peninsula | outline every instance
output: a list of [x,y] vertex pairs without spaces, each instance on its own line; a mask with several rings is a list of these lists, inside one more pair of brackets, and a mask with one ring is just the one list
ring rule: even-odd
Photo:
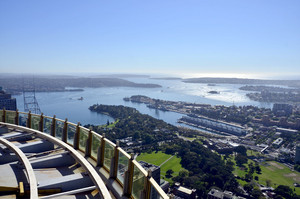
[[18,76],[8,76],[0,75],[0,85],[8,92],[12,94],[17,94],[21,93],[23,89],[28,90],[34,88],[36,92],[54,92],[77,91],[83,91],[83,88],[89,88],[112,87],[127,87],[150,88],[158,88],[162,86],[155,84],[150,84],[136,83],[126,80],[118,78],[109,77],[103,78],[105,77],[98,77],[92,78],[86,77],[64,76],[53,76],[49,77],[45,76],[37,76],[33,77],[25,76],[26,77]]

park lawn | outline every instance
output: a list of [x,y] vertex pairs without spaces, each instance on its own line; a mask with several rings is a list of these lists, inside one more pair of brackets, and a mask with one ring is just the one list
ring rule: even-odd
[[155,165],[158,166],[164,162],[165,161],[173,155],[170,155],[166,154],[161,151],[156,152],[158,153],[153,152],[151,153],[143,153],[139,155],[136,159],[138,160],[136,161],[144,161]]
[[186,137],[185,138],[191,141],[193,141],[197,138]]
[[257,156],[261,155],[261,153],[257,151],[251,150],[248,149],[247,152],[247,156]]
[[166,171],[170,169],[171,169],[175,172],[171,175],[174,177],[174,176],[178,176],[179,172],[182,168],[181,163],[180,165],[181,158],[179,158],[175,156],[173,156],[170,160],[161,166],[161,175],[165,176],[166,175]]
[[105,127],[107,128],[114,128],[115,126],[119,121],[119,120],[118,118],[115,122],[111,123],[110,124]]
[[[296,171],[292,171],[286,166],[280,163],[273,161],[267,161],[260,164],[261,170],[262,170],[261,174],[254,173],[253,176],[258,176],[259,180],[257,181],[261,184],[266,185],[266,180],[271,180],[272,185],[275,189],[278,185],[286,185],[290,187],[294,190],[294,188],[295,188],[295,193],[299,195],[300,195],[300,187],[295,187],[293,185],[295,182],[300,183],[300,173]],[[243,177],[245,176],[246,172],[242,170],[237,166],[235,164],[233,173],[238,176]],[[247,184],[247,182],[239,179],[236,180],[242,185]],[[236,163],[233,156],[231,154],[230,159],[235,163]],[[253,160],[248,159],[248,163],[253,162],[251,163],[255,164]]]
[[[236,162],[233,155],[230,155],[229,158],[233,163],[234,161],[234,166],[235,164],[233,174],[240,177],[244,177],[246,173],[246,172],[236,165]],[[237,181],[241,182],[242,186],[244,184],[247,184],[243,182],[245,181],[239,180]],[[251,162],[254,164],[254,162],[252,160],[248,159],[248,163],[247,164]]]
[[168,161],[164,163],[161,167],[161,177],[167,181],[172,182],[172,179],[166,177],[166,171],[170,169],[171,169],[175,172],[172,175],[172,177],[178,176],[179,172],[182,168],[181,163],[180,165],[181,158],[179,158],[175,155],[170,159],[169,158],[173,155],[169,155],[164,153],[160,151],[156,152],[158,153],[153,152],[149,154],[150,153],[143,153],[137,157],[137,161],[141,161],[141,160],[158,166],[168,159],[169,159]]
[[268,179],[275,185],[274,187],[278,186],[279,185],[286,185],[292,188],[293,189],[295,188],[295,192],[299,195],[300,195],[300,187],[295,187],[294,187],[293,183],[298,182],[296,183],[300,183],[300,173],[296,171],[292,171],[286,166],[280,163],[273,161],[268,161],[261,164],[260,165],[260,166],[262,170],[262,174],[258,175],[260,183],[266,185],[266,180]]

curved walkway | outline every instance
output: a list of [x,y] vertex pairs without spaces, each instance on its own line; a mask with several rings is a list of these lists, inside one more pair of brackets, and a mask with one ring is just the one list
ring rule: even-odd
[[24,153],[16,146],[12,143],[0,137],[0,143],[4,145],[10,149],[17,155],[24,166],[27,174],[30,187],[30,198],[34,199],[38,198],[37,180],[36,179],[33,169],[28,159]]
[[[88,174],[90,178],[98,190],[101,198],[110,199],[112,198],[107,188],[99,175],[92,165],[77,151],[72,147],[64,142],[52,136],[42,132],[25,127],[12,124],[8,124],[6,123],[0,122],[0,125],[6,127],[23,131],[32,135],[40,139],[46,140],[64,149],[69,152],[72,156],[82,167]],[[5,139],[0,137],[0,142],[15,152],[19,157],[23,163],[26,169],[28,175],[30,186],[30,198],[34,199],[39,197],[38,196],[37,181],[31,165],[28,159],[24,153],[15,145]]]

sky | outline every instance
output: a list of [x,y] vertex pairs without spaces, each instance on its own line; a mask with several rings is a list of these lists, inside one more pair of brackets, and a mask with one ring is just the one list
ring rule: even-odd
[[215,76],[253,77],[282,76],[300,77],[300,0],[153,0],[149,1],[141,0],[90,0],[86,1],[72,0],[0,0],[0,73],[57,73],[61,74],[76,73],[80,74],[89,73],[159,73],[180,76]]

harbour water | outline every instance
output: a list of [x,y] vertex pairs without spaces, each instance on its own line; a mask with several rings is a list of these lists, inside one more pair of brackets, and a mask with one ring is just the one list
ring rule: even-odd
[[[212,86],[205,84],[184,83],[180,80],[163,80],[144,78],[132,78],[127,80],[140,83],[153,83],[161,85],[161,88],[133,88],[123,87],[101,88],[84,88],[84,91],[74,92],[44,92],[36,93],[36,97],[42,112],[46,115],[53,116],[54,114],[58,118],[63,119],[68,118],[68,121],[75,123],[79,122],[83,125],[88,124],[92,124],[96,125],[100,124],[104,124],[108,121],[114,121],[114,119],[106,115],[96,113],[89,110],[88,107],[94,104],[119,105],[129,106],[135,108],[143,114],[147,114],[156,118],[161,119],[173,125],[184,125],[177,123],[177,119],[181,118],[182,114],[171,112],[166,112],[149,108],[144,104],[126,102],[122,99],[125,97],[129,97],[133,95],[145,95],[152,98],[175,101],[182,101],[194,103],[201,103],[215,105],[224,105],[229,106],[234,104],[238,106],[243,105],[254,105],[260,107],[270,108],[273,105],[269,103],[261,103],[253,101],[245,96],[249,92],[240,90],[238,88],[244,85],[219,84]],[[22,111],[24,110],[23,95],[16,95],[18,110]],[[212,90],[220,92],[218,94],[211,94],[207,92]]]

